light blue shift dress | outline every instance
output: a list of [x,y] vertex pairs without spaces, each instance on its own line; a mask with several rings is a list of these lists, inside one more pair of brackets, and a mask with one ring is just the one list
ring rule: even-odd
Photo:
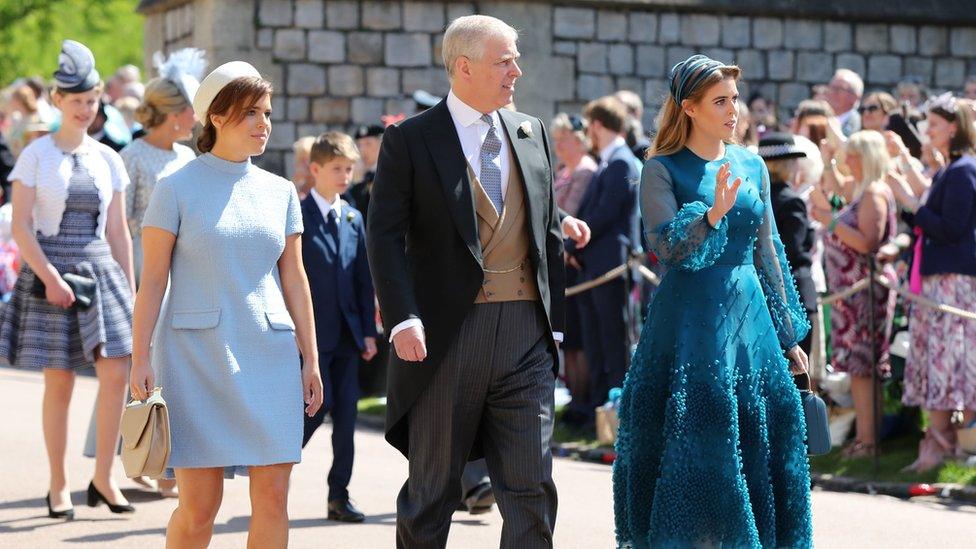
[[248,466],[300,462],[303,427],[303,401],[299,358],[293,322],[286,308],[277,264],[289,235],[303,232],[299,199],[292,183],[250,164],[225,161],[208,152],[158,183],[145,213],[143,226],[163,229],[177,236],[172,256],[169,292],[158,320],[150,360],[170,412],[172,449],[166,477],[172,478],[173,468],[224,467],[226,478],[245,473]]

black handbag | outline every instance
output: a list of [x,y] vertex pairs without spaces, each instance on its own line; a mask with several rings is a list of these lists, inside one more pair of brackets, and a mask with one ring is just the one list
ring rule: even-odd
[[[94,279],[74,273],[69,272],[61,274],[61,277],[71,289],[75,297],[74,307],[82,309],[86,309],[91,306],[95,295],[96,283]],[[34,283],[31,289],[31,294],[36,298],[46,299],[46,287],[43,281],[35,275]]]
[[811,390],[811,383],[809,374],[805,373],[794,376],[794,380],[799,390],[806,424],[808,455],[813,456],[823,455],[829,453],[831,449],[831,440],[829,428],[829,422],[826,404],[818,395]]

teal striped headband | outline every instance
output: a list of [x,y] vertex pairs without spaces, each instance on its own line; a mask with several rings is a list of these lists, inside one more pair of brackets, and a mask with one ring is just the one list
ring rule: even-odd
[[717,70],[726,65],[701,54],[691,56],[685,60],[674,65],[670,73],[670,93],[679,107],[683,100],[689,95],[708,77]]

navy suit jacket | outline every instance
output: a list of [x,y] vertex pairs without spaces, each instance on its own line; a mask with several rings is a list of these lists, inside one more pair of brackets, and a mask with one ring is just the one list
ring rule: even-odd
[[344,321],[355,340],[355,344],[360,350],[364,349],[364,337],[376,337],[374,294],[374,289],[368,265],[363,217],[359,211],[343,202],[339,227],[338,254],[332,249],[326,227],[326,220],[311,194],[301,202],[304,226],[302,245],[303,264],[308,277],[313,306],[317,343],[320,356],[334,351],[338,347],[343,334],[342,325]]
[[576,250],[573,241],[567,241],[567,248],[577,256],[581,263],[584,277],[590,280],[626,262],[627,257],[621,243],[621,236],[633,247],[638,244],[633,239],[637,233],[636,208],[638,175],[635,156],[625,144],[614,149],[607,163],[594,176],[581,202],[577,217],[587,223],[591,230],[591,240],[584,248]]
[[976,157],[965,155],[949,165],[935,177],[926,203],[916,211],[913,222],[922,228],[924,237],[921,270],[922,275],[954,273],[976,276]]

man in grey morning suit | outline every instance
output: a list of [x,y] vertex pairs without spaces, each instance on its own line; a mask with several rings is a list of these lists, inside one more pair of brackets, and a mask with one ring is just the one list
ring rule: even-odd
[[556,511],[556,491],[551,477],[554,371],[564,315],[564,269],[560,216],[554,200],[549,146],[541,120],[501,108],[512,101],[515,80],[522,74],[517,64],[516,31],[496,18],[472,15],[454,20],[444,35],[443,54],[453,90],[442,103],[385,131],[368,216],[367,249],[383,320],[395,348],[389,368],[387,439],[409,459],[409,476],[397,499],[397,547],[409,549],[445,548],[451,519],[460,499],[460,477],[466,461],[485,455],[503,522],[501,547],[525,549],[551,547]]

